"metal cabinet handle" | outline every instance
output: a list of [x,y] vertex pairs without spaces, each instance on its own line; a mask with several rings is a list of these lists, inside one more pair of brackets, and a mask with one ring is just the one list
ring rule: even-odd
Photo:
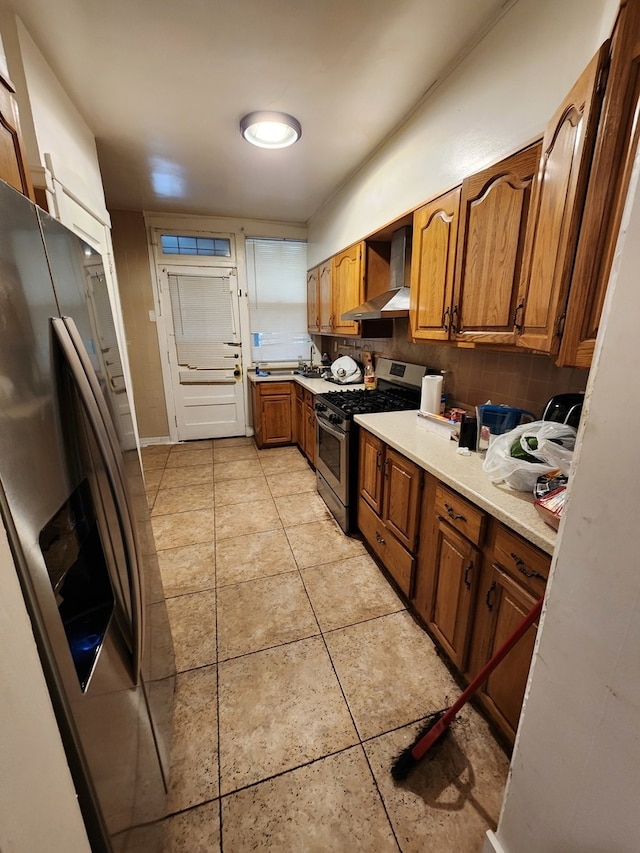
[[448,516],[453,520],[461,520],[465,522],[467,521],[467,518],[463,515],[455,512],[454,508],[445,502],[444,505],[447,511]]
[[459,327],[456,323],[456,318],[458,315],[458,306],[456,305],[452,308],[451,317],[449,328],[449,332],[453,331],[455,333],[459,333]]
[[470,575],[472,570],[474,566],[473,560],[471,560],[468,565],[465,571],[464,576],[464,583],[467,588],[471,590],[471,586]]
[[379,449],[376,453],[376,470],[380,470],[382,466],[381,463],[381,458],[382,454],[380,450]]
[[448,306],[443,313],[442,316],[441,324],[444,330],[447,331],[449,330],[449,320],[448,320],[450,313],[450,309]]
[[542,574],[534,570],[527,569],[523,559],[513,552],[509,555],[512,557],[519,572],[528,578],[536,578],[545,581],[546,579]]
[[386,459],[384,463],[384,475],[387,480],[389,476],[388,470],[390,462],[390,460]]
[[522,334],[523,329],[523,325],[521,320],[519,317],[519,313],[524,311],[525,302],[523,298],[517,306],[514,311],[513,324],[514,327],[518,333],[518,334]]
[[497,584],[496,581],[493,581],[490,586],[486,594],[485,601],[487,607],[490,612],[494,609],[494,603],[491,599],[491,597],[496,588]]
[[375,534],[377,542],[381,544],[386,544],[386,540],[380,535],[378,531],[376,531]]

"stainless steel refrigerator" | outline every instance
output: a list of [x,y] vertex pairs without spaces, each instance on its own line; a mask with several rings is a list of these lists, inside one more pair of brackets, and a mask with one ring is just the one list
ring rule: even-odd
[[170,632],[150,525],[142,474],[101,258],[89,246],[10,187],[0,181],[0,515],[8,536],[93,851],[159,850],[162,834],[154,830],[165,811],[175,670]]

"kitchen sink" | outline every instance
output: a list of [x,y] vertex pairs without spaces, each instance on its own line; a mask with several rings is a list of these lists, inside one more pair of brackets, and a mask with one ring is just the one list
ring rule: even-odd
[[304,369],[299,369],[293,372],[305,378],[321,378],[323,370],[316,368],[306,368]]

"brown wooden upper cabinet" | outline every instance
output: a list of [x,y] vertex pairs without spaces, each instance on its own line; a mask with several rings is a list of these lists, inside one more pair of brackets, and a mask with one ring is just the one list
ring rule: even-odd
[[588,368],[591,362],[631,173],[640,135],[640,126],[637,120],[637,108],[640,98],[640,2],[627,2],[621,6],[611,39],[610,62],[606,78],[606,86],[583,213],[567,307],[566,321],[557,361],[558,365]]
[[426,204],[415,212],[413,224],[413,243],[411,265],[410,322],[410,332],[412,340],[448,340],[450,332],[457,230],[460,199],[460,187],[458,187]]
[[0,76],[0,178],[33,201],[35,200],[34,193],[22,145],[17,107],[11,86]]
[[[391,320],[363,321],[342,320],[342,315],[389,288],[390,274],[389,264],[390,241],[366,240],[351,246],[308,272],[307,277],[307,316],[309,332],[345,336],[360,336],[365,330],[372,337],[386,337],[392,334]],[[372,322],[376,325],[367,327]]]
[[522,250],[530,206],[532,188],[540,157],[541,145],[535,144],[464,180],[462,187],[453,298],[448,319],[451,339],[461,342],[500,344],[516,344],[514,320],[523,254]]
[[518,345],[542,352],[557,353],[560,342],[589,173],[598,124],[601,100],[599,82],[608,57],[608,42],[598,52],[556,111],[545,132],[539,171],[535,182],[524,252],[523,269],[514,317]]
[[307,278],[307,320],[309,333],[326,334],[332,334],[331,319],[331,306],[332,292],[331,288],[332,276],[332,262],[329,260],[308,271]]
[[332,313],[331,319],[332,333],[340,335],[358,335],[360,330],[358,321],[343,321],[340,316],[364,301],[364,242],[362,241],[333,257],[332,264]]

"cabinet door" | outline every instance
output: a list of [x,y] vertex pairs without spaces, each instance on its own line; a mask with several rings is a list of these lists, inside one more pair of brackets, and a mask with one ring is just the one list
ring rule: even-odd
[[565,325],[557,363],[563,366],[590,367],[630,178],[640,135],[640,127],[637,121],[637,106],[640,101],[640,3],[626,3],[621,6],[612,38],[610,65],[585,202],[569,295]]
[[316,431],[316,422],[313,404],[305,403],[304,410],[305,438],[305,447],[304,452],[309,462],[315,466]]
[[382,513],[382,485],[383,479],[382,474],[384,458],[384,444],[380,439],[365,430],[361,430],[360,435],[359,464],[359,493],[380,517]]
[[411,264],[410,322],[411,336],[414,341],[433,340],[448,340],[451,322],[453,282],[460,197],[460,186],[430,202],[415,212],[413,228],[413,246]]
[[13,95],[0,78],[0,178],[33,201],[34,193],[21,141],[17,106]]
[[383,512],[382,517],[387,527],[409,551],[415,552],[417,543],[419,504],[422,488],[423,473],[421,468],[391,448],[386,446],[384,466],[383,499]]
[[305,452],[305,443],[306,439],[304,415],[304,402],[300,386],[296,385],[296,393],[294,405],[294,426],[295,424],[294,437],[295,441],[302,452]]
[[462,186],[453,303],[452,337],[458,341],[512,345],[516,343],[514,317],[521,271],[522,256],[533,182],[537,171],[541,145],[536,144],[466,179]]
[[334,334],[341,335],[359,335],[359,324],[354,321],[344,321],[340,319],[342,314],[356,307],[363,302],[364,296],[363,243],[359,243],[333,257],[332,270],[332,329]]
[[432,606],[426,616],[429,626],[453,662],[460,670],[464,669],[466,653],[470,631],[475,580],[479,569],[480,553],[470,542],[441,519],[437,518],[432,545],[433,574],[434,580]]
[[332,303],[332,263],[331,259],[321,264],[319,268],[318,300],[319,304],[319,316],[320,326],[319,331],[323,334],[331,334],[333,330],[331,325]]
[[307,324],[309,333],[318,333],[320,329],[319,302],[319,268],[316,267],[308,271],[307,276]]
[[271,395],[261,397],[262,443],[266,445],[291,443],[292,439],[291,406],[291,395]]
[[[537,628],[536,622],[520,640],[489,677],[480,692],[500,726],[510,738],[514,738],[519,718],[534,647]],[[487,651],[487,660],[492,656],[519,625],[536,602],[535,598],[520,585],[515,582],[495,563],[491,568],[488,587],[480,589],[489,618],[489,643]]]
[[405,596],[410,596],[414,570],[415,558],[396,538],[364,499],[360,497],[358,501],[358,525],[363,535],[384,566]]
[[260,388],[258,383],[252,382],[251,387],[252,417],[252,421],[254,432],[254,439],[257,445],[260,447],[262,446],[262,418],[261,407]]
[[577,242],[600,110],[601,97],[598,91],[598,82],[608,55],[608,42],[593,59],[562,103],[547,126],[543,141],[541,160],[534,188],[525,247],[522,280],[519,289],[515,320],[519,346],[549,353],[557,352]]

